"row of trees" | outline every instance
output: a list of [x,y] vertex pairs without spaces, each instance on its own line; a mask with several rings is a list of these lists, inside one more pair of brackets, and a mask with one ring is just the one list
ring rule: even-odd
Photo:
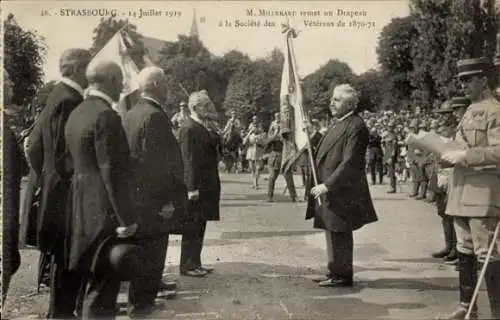
[[412,0],[410,10],[411,14],[407,17],[394,19],[382,30],[377,49],[378,59],[380,66],[380,75],[384,80],[381,90],[384,94],[381,104],[382,108],[388,108],[409,106],[419,106],[424,109],[434,108],[443,101],[459,94],[461,90],[456,76],[456,62],[461,59],[485,56],[491,58],[495,55],[495,45],[499,22],[499,13],[494,0],[481,1],[477,0]]
[[[410,16],[393,19],[381,32],[377,48],[379,68],[356,76],[347,63],[337,60],[330,60],[313,73],[305,77],[302,82],[305,108],[313,115],[325,114],[328,107],[332,89],[337,83],[352,82],[361,92],[361,104],[368,109],[388,108],[397,109],[409,106],[418,106],[425,109],[433,108],[441,102],[459,93],[459,86],[455,76],[457,59],[482,56],[494,57],[499,17],[494,0],[410,0]],[[154,63],[164,69],[168,77],[168,106],[173,112],[181,100],[187,100],[187,92],[203,89],[208,90],[221,116],[227,116],[230,110],[235,110],[239,118],[246,123],[256,113],[267,123],[279,107],[279,96],[282,66],[284,58],[282,52],[275,48],[264,58],[252,60],[244,53],[234,50],[220,56],[212,55],[197,36],[181,36],[174,42],[165,42]],[[22,30],[10,15],[5,24],[5,67],[14,81],[14,103],[29,106],[41,86],[43,57],[45,50],[42,38],[34,33]],[[130,35],[129,52],[140,69],[145,65],[144,56],[148,52],[135,26],[123,20],[102,19],[95,29],[91,53],[97,53],[118,30],[123,29]],[[25,114],[32,114],[30,109]]]

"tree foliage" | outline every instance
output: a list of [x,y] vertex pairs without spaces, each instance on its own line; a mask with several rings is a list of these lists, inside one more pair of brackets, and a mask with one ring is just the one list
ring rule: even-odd
[[125,31],[130,37],[132,43],[126,43],[128,51],[131,57],[140,70],[145,66],[144,56],[147,52],[142,41],[142,35],[138,33],[135,25],[131,24],[126,20],[121,19],[117,20],[114,16],[108,18],[101,18],[100,23],[93,29],[93,42],[90,51],[92,55],[97,54],[119,30]]
[[13,125],[17,127],[25,127],[30,118],[32,101],[36,95],[38,90],[43,85],[43,70],[44,56],[46,52],[46,46],[44,42],[44,38],[35,32],[23,30],[16,22],[13,15],[10,14],[4,24],[4,68],[9,74],[10,78],[13,83],[13,99],[12,103],[23,107],[21,114],[14,121]]
[[410,99],[411,93],[413,89],[410,79],[411,74],[414,69],[412,55],[412,43],[416,40],[417,32],[413,23],[414,17],[409,16],[402,18],[396,18],[383,28],[379,38],[378,45],[376,49],[378,61],[380,66],[381,74],[384,79],[383,89],[384,97],[381,103],[381,108],[393,108],[399,104],[406,104]]
[[394,19],[382,30],[377,48],[377,52],[382,74],[385,80],[383,92],[385,97],[381,105],[388,106],[395,103],[406,104],[404,101],[413,106],[428,109],[435,107],[443,101],[460,93],[460,87],[456,76],[456,64],[459,59],[478,57],[482,56],[493,57],[498,27],[498,14],[493,0],[482,1],[478,0],[411,0],[410,5],[410,16],[403,18]]
[[361,108],[365,110],[374,111],[378,109],[381,105],[383,100],[383,94],[382,92],[383,84],[385,80],[382,76],[381,72],[374,69],[370,69],[357,77],[354,83],[354,85],[359,92],[360,96],[359,104]]
[[279,110],[280,103],[281,75],[284,58],[283,53],[277,49],[273,49],[265,59],[259,59],[253,62],[246,61],[240,65],[232,75],[228,84],[224,104],[224,108],[227,114],[229,110],[234,110],[239,118],[245,123],[249,121],[253,115],[257,115],[266,126],[270,123],[273,114]]
[[303,79],[304,107],[309,114],[309,110],[314,115],[319,114],[328,113],[332,91],[335,86],[344,83],[353,83],[356,77],[349,65],[338,60],[330,60],[325,64],[313,73],[307,76]]

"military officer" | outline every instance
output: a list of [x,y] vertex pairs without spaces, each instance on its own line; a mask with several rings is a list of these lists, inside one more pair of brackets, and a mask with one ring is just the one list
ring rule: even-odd
[[[452,217],[445,214],[445,210],[447,201],[449,168],[444,168],[439,165],[439,159],[435,159],[437,171],[436,174],[437,183],[436,188],[435,199],[437,214],[441,217],[445,242],[445,247],[431,255],[435,258],[443,258],[447,264],[454,264],[457,262],[456,241],[456,236]],[[441,120],[441,125],[437,132],[446,140],[451,139],[455,132],[456,125],[452,114],[453,112],[453,99],[444,102],[436,112]]]
[[[455,141],[463,146],[463,150],[446,152],[442,156],[442,160],[453,165],[449,183],[449,195],[446,210],[447,215],[453,216],[457,240],[457,247],[459,262],[459,277],[460,303],[456,310],[450,314],[439,319],[463,319],[471,302],[477,279],[478,264],[483,264],[492,241],[497,241],[486,270],[485,279],[491,310],[491,318],[500,320],[500,239],[493,239],[493,233],[500,220],[500,103],[495,99],[491,90],[488,85],[488,79],[492,74],[492,63],[486,58],[477,58],[473,59],[460,60],[457,65],[458,76],[462,82],[464,91],[471,102],[458,126]],[[477,318],[477,306],[473,306],[472,318]]]

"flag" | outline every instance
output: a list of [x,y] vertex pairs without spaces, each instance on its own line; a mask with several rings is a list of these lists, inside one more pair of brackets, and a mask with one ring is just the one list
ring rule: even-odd
[[280,130],[281,134],[288,133],[288,137],[283,137],[282,170],[284,172],[291,170],[292,166],[298,158],[300,154],[308,145],[308,137],[305,128],[307,118],[304,112],[302,104],[303,96],[299,78],[297,68],[293,46],[293,40],[297,35],[295,30],[286,25],[283,25],[283,33],[285,36],[286,43],[280,93]]
[[138,88],[138,78],[139,70],[137,66],[130,56],[128,49],[132,44],[132,41],[125,31],[120,29],[108,42],[93,58],[90,64],[99,62],[100,61],[113,61],[119,65],[123,74],[123,89],[119,101],[113,105],[113,109],[122,117],[135,103],[139,97]]

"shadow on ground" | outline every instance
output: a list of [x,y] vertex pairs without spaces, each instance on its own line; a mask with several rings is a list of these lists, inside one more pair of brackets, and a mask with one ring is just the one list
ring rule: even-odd
[[[214,265],[216,271],[207,277],[198,279],[183,277],[178,278],[179,292],[175,299],[167,302],[169,309],[159,313],[156,318],[166,317],[169,311],[179,316],[190,313],[215,314],[218,318],[257,319],[287,319],[292,315],[294,319],[332,319],[332,315],[339,319],[370,319],[385,318],[389,316],[389,309],[399,309],[406,310],[427,308],[426,304],[409,301],[400,301],[396,303],[378,304],[365,301],[359,295],[364,289],[394,289],[418,291],[437,290],[457,290],[450,284],[454,279],[443,278],[401,279],[391,278],[366,281],[360,278],[352,288],[321,288],[310,279],[322,272],[311,268],[298,268],[290,266],[246,263],[222,263]],[[368,268],[356,267],[356,271],[374,270],[397,271],[396,268]]]

